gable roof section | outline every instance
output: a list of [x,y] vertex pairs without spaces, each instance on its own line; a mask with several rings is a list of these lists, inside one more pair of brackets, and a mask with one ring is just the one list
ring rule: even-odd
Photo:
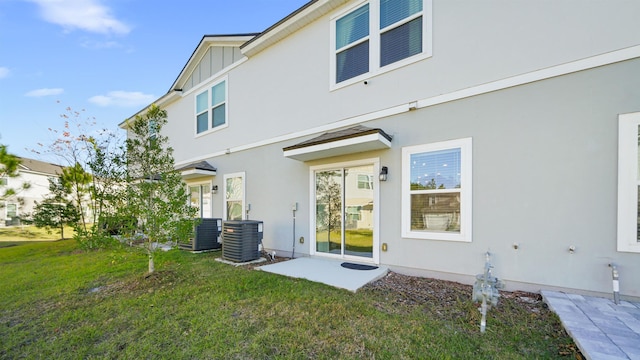
[[[204,35],[200,42],[179,74],[167,92],[152,103],[160,105],[171,102],[179,98],[182,91],[181,85],[196,67],[211,45],[216,44],[220,45],[237,46],[243,55],[249,57],[260,52],[321,17],[329,13],[340,6],[348,2],[348,0],[312,0],[307,3],[261,33],[232,34],[222,35]],[[148,109],[146,107],[132,115],[129,119],[142,114]],[[127,129],[127,120],[120,122],[119,127]]]
[[332,132],[328,132],[316,137],[289,147],[283,148],[284,156],[297,160],[304,161],[362,152],[390,148],[392,137],[379,128],[371,128],[360,125]]
[[245,34],[210,35],[204,35],[196,48],[172,85],[168,91],[169,93],[173,91],[180,91],[182,88],[182,83],[196,68],[211,46],[227,46],[240,48],[240,46],[258,35],[258,33],[249,33]]
[[[257,35],[259,33],[249,33],[245,34],[208,35],[204,35],[199,43],[167,92],[152,103],[160,105],[164,105],[180,98],[180,95],[183,90],[182,86],[189,78],[193,72],[197,69],[200,62],[212,46],[225,46],[239,48],[243,44]],[[145,107],[117,125],[124,130],[128,127],[127,121],[138,115],[143,115],[149,106]]]
[[63,166],[58,165],[33,159],[25,158],[20,158],[20,170],[38,173],[55,176],[62,173]]

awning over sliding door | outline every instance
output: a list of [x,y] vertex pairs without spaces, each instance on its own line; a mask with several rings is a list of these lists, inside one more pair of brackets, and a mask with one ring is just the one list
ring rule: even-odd
[[307,161],[336,156],[390,148],[392,137],[380,129],[369,128],[364,126],[359,125],[353,127],[332,132],[328,132],[319,136],[292,146],[283,148],[284,156],[290,158],[301,161]]

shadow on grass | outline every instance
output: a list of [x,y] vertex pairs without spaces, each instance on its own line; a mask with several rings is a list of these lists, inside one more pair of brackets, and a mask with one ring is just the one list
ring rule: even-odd
[[[34,241],[52,241],[65,240],[61,238],[59,230],[53,230],[49,231],[45,229],[32,226],[17,226],[13,227],[8,227],[0,228],[0,242],[18,242],[25,241],[29,242]],[[65,228],[65,239],[70,238],[68,234],[73,234],[73,230]]]

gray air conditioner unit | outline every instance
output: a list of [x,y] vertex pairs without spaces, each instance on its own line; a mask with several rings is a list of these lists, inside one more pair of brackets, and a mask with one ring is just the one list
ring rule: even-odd
[[263,221],[241,220],[239,221],[224,221],[222,229],[222,258],[229,261],[238,262],[245,262],[258,259],[260,255],[259,250],[259,245],[263,238]]
[[194,236],[189,243],[183,243],[179,244],[180,249],[195,251],[216,250],[221,248],[220,238],[222,229],[222,219],[216,218],[202,218],[199,224],[195,226]]

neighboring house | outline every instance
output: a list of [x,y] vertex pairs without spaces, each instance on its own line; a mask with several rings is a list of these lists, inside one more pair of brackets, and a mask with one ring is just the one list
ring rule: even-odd
[[264,220],[264,247],[284,255],[306,256],[326,257],[379,264],[401,273],[436,277],[470,283],[483,271],[486,252],[490,252],[495,275],[505,280],[509,289],[565,289],[585,293],[612,293],[612,262],[620,271],[620,293],[640,298],[639,176],[640,76],[640,1],[523,1],[376,0],[362,1],[317,0],[311,1],[260,34],[204,36],[168,92],[156,102],[168,112],[168,124],[161,131],[169,136],[176,162],[193,194],[191,200],[206,217]]
[[[19,191],[16,195],[9,198],[4,201],[4,205],[0,210],[0,214],[3,215],[0,222],[0,226],[20,225],[20,218],[31,213],[33,211],[36,202],[41,202],[49,193],[49,179],[58,177],[62,172],[62,166],[27,158],[19,158],[18,177],[8,177],[2,179],[2,184]],[[30,184],[28,188],[24,190],[20,190],[24,183]]]

